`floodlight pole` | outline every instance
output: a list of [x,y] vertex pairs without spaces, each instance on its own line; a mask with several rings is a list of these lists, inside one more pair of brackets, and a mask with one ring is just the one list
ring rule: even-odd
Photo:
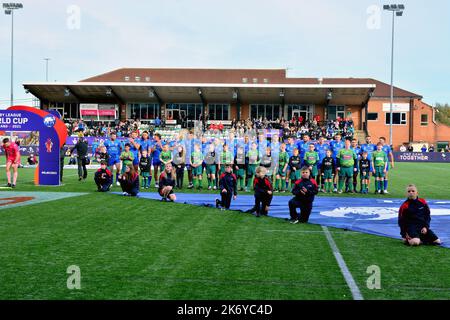
[[46,82],[48,82],[48,65],[50,58],[44,58],[44,59],[46,62]]
[[13,94],[13,55],[14,51],[13,49],[14,29],[14,10],[11,10],[11,64],[10,69],[11,67],[10,74],[11,72],[10,77],[11,82],[10,85],[10,106],[13,106],[14,101]]
[[397,5],[384,5],[383,8],[385,10],[392,11],[392,34],[391,57],[391,77],[390,100],[390,110],[389,133],[389,141],[390,145],[393,145],[393,111],[394,89],[393,85],[394,71],[394,50],[395,28],[395,16],[402,16],[405,6],[401,4]]
[[394,38],[395,32],[394,34],[395,28],[395,11],[392,11],[392,36],[391,57],[391,78],[390,99],[390,122],[389,137],[389,141],[390,145],[393,145],[393,108],[394,90],[393,86],[394,68]]

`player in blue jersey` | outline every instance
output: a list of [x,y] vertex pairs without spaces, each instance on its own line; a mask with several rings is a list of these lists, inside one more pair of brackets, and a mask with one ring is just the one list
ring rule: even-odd
[[[341,140],[342,138],[340,134],[336,134],[335,136],[335,140],[334,140],[330,142],[330,146],[332,151],[332,156],[336,164],[336,159],[339,152],[339,151],[345,147],[345,143]],[[336,168],[334,180],[334,188],[333,192],[337,192],[337,181],[339,176],[339,172],[337,170],[337,165]]]
[[279,157],[280,149],[279,135],[278,134],[274,134],[271,138],[270,147],[271,147],[272,159],[272,167],[269,171],[273,173],[272,181],[276,181],[276,177],[278,170]]
[[325,143],[325,138],[321,135],[318,140],[318,142],[315,146],[315,150],[318,154],[319,155],[318,170],[319,171],[318,176],[318,180],[317,182],[319,186],[319,191],[323,191],[324,189],[324,180],[322,176],[322,170],[321,166],[324,158],[327,157],[326,152],[331,149],[330,145],[327,143]]
[[305,154],[305,153],[309,151],[309,146],[311,142],[310,140],[310,136],[308,134],[304,134],[303,137],[303,139],[297,143],[297,147],[299,150],[300,154],[299,154],[301,159],[303,159]]
[[191,130],[185,142],[186,152],[186,168],[188,172],[188,183],[189,181],[188,189],[192,189],[193,187],[193,177],[191,163],[191,154],[194,150],[194,141],[195,143],[194,134]]
[[[379,141],[382,145],[382,150],[386,155],[388,157],[388,161],[386,169],[386,173],[384,179],[384,194],[388,194],[388,177],[389,169],[391,166],[393,170],[394,168],[394,158],[393,154],[392,149],[387,143],[386,145],[386,139],[385,137],[381,137],[380,136]],[[389,164],[390,161],[390,166]]]
[[[152,160],[151,149],[151,141],[149,137],[149,135],[147,131],[144,131],[139,142],[140,147],[139,152],[139,159],[142,155],[143,151],[145,151],[147,152],[147,156],[149,159],[150,167],[150,171],[151,169]],[[148,178],[148,184],[146,185],[150,186],[151,184],[152,177],[151,172]]]
[[140,144],[140,140],[136,131],[132,131],[131,136],[124,142],[130,144],[130,152],[132,152],[134,157],[133,161],[133,165],[136,172],[138,172],[139,168],[139,156]]
[[233,160],[236,154],[236,141],[237,143],[235,136],[233,132],[230,132],[228,137],[225,141],[225,142],[228,146],[228,150],[230,151],[233,158]]
[[162,145],[161,136],[159,133],[155,133],[153,137],[153,142],[151,146],[152,154],[152,159],[153,157],[152,163],[154,168],[155,184],[155,188],[159,188],[159,183],[157,178],[158,176],[158,172],[161,165],[160,156],[160,155],[162,151]]
[[121,170],[121,166],[120,155],[122,151],[122,144],[117,140],[117,136],[115,132],[110,133],[110,139],[105,141],[104,144],[105,147],[109,156],[108,167],[112,174],[115,166],[116,169],[116,183],[119,187],[120,186],[119,177]]
[[[294,155],[294,149],[298,149],[293,136],[289,136],[288,138],[288,142],[286,145],[286,152],[288,153],[289,159]],[[291,169],[289,165],[288,165],[285,183],[285,189],[287,190],[289,186],[289,179],[291,171]]]
[[371,136],[367,135],[365,141],[366,139],[366,143],[361,145],[361,151],[363,152],[367,152],[367,159],[369,160],[370,164],[369,172],[369,176],[367,188],[368,190],[370,189],[370,185],[373,168],[372,167],[372,154],[377,148],[375,144],[373,142],[372,144]]
[[266,153],[266,149],[268,145],[267,138],[266,140],[266,135],[264,133],[260,133],[258,136],[258,150],[260,154],[261,155],[267,154]]
[[139,142],[140,146],[140,147],[139,151],[141,155],[143,150],[147,151],[147,155],[149,155],[151,150],[151,140],[149,139],[149,135],[147,131],[142,132],[142,136]]
[[97,158],[97,155],[99,152],[100,143],[98,138],[95,138],[93,142],[92,143],[92,158],[95,159]]
[[[357,158],[357,162],[359,165],[359,161],[361,158],[361,148],[358,144],[358,142],[356,138],[353,138],[351,141],[351,145],[350,149],[356,154]],[[358,178],[359,168],[357,168],[353,175],[353,190],[357,191],[357,182]],[[360,193],[362,190],[362,186],[361,184],[361,188]]]

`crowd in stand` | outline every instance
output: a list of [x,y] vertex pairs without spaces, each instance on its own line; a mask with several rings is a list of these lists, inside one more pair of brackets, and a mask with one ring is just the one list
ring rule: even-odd
[[116,132],[119,137],[126,137],[130,136],[133,131],[139,130],[140,122],[132,120],[111,122],[94,122],[89,120],[85,121],[81,120],[76,120],[74,121],[65,121],[66,126],[68,130],[68,135],[76,135],[82,131],[84,136],[105,137],[109,136],[111,132]]
[[[245,135],[255,135],[260,129],[275,129],[282,130],[281,138],[286,139],[290,136],[301,138],[304,134],[308,134],[313,140],[317,140],[321,136],[325,137],[330,140],[338,133],[344,138],[353,138],[354,134],[354,125],[352,119],[342,119],[330,120],[326,122],[320,121],[320,117],[316,116],[311,120],[307,120],[301,117],[294,117],[289,121],[282,118],[274,121],[270,121],[265,118],[240,120],[233,119],[230,126],[225,126],[222,122],[214,123],[210,123],[204,122],[202,128],[203,133],[221,133],[225,131],[232,132],[237,136],[242,137]],[[116,132],[118,137],[129,137],[133,131],[141,131],[141,121],[137,120],[133,120],[110,122],[101,122],[85,121],[81,120],[77,121],[67,121],[66,124],[69,135],[75,135],[82,131],[84,136],[107,137],[112,132]],[[165,122],[157,118],[151,129],[165,128]]]

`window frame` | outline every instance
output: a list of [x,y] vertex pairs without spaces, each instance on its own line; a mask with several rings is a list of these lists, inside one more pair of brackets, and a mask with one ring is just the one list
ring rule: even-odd
[[[393,121],[392,125],[401,126],[407,126],[408,124],[407,112],[393,112]],[[389,126],[390,124],[390,120],[389,122],[388,115],[390,118],[390,112],[386,112],[385,115],[385,124]],[[395,114],[399,114],[400,116],[399,123],[394,123],[394,116]],[[405,123],[402,123],[403,122]]]

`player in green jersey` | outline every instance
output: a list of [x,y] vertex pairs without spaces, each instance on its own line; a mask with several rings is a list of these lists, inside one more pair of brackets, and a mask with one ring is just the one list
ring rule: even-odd
[[257,145],[254,141],[251,146],[251,148],[247,153],[248,162],[247,173],[247,184],[245,190],[247,193],[251,188],[252,185],[253,187],[253,179],[255,175],[256,171],[256,169],[258,166],[260,162],[261,157],[257,148]]
[[191,157],[191,165],[193,169],[193,179],[194,189],[196,186],[199,191],[202,187],[202,177],[203,167],[202,165],[204,157],[200,150],[200,145],[195,143],[194,148],[194,152],[192,152]]
[[276,174],[275,188],[275,192],[285,192],[285,181],[289,159],[289,155],[286,151],[286,145],[287,144],[283,143],[280,146],[280,150],[279,154],[278,163],[275,168]]
[[336,158],[337,165],[337,169],[339,173],[338,193],[342,193],[343,189],[344,183],[348,184],[348,188],[349,192],[355,193],[352,182],[354,171],[358,170],[357,169],[357,157],[354,151],[350,149],[351,143],[351,139],[345,139],[345,148],[340,150]]
[[311,171],[311,177],[317,180],[318,172],[317,166],[319,161],[319,156],[317,152],[315,150],[315,145],[311,142],[309,145],[309,149],[306,153],[305,151],[304,160],[304,165],[309,167]]
[[377,150],[372,153],[372,162],[373,174],[375,178],[375,186],[376,188],[375,193],[381,194],[384,193],[383,184],[384,186],[384,179],[387,169],[388,159],[386,153],[382,150],[383,146],[382,142],[377,142]]
[[164,144],[166,145],[163,145],[162,151],[160,154],[160,159],[159,159],[161,163],[161,172],[163,172],[165,168],[165,167],[168,163],[172,163],[173,158],[172,157],[172,153],[169,149],[169,145],[168,144]]

